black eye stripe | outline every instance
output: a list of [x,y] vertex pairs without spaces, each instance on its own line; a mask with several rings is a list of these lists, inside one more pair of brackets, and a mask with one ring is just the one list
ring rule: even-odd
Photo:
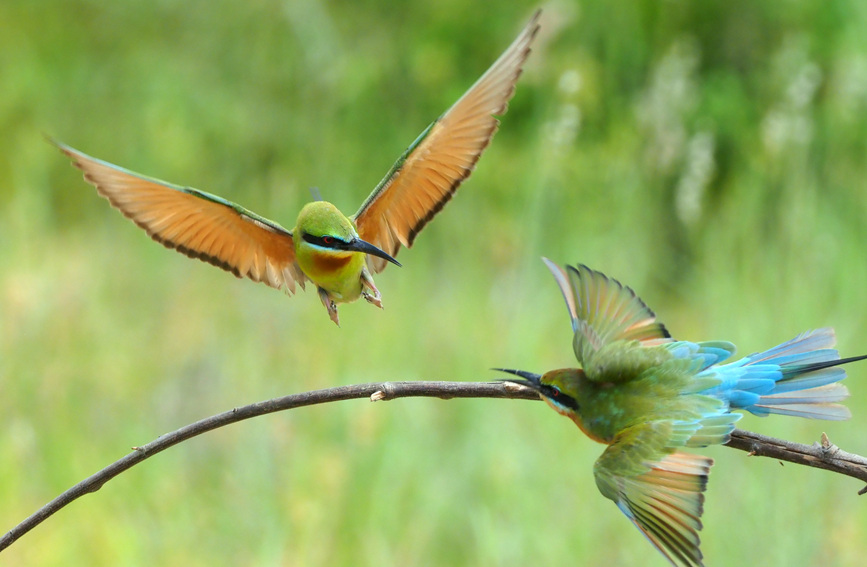
[[302,239],[307,242],[314,245],[326,248],[333,248],[340,249],[346,246],[347,243],[331,235],[320,236],[316,236],[306,233],[302,233]]
[[575,399],[568,395],[563,393],[561,390],[553,386],[545,385],[544,384],[540,386],[540,392],[547,397],[565,407],[578,411],[579,409],[579,405]]

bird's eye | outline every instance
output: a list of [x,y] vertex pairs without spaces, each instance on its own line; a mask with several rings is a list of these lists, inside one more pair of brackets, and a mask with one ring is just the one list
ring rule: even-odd
[[551,400],[555,401],[559,405],[577,411],[579,410],[579,405],[576,399],[569,394],[565,393],[557,386],[548,386],[543,393]]
[[335,239],[331,236],[324,236],[322,239],[323,242],[328,245],[332,245],[334,243]]

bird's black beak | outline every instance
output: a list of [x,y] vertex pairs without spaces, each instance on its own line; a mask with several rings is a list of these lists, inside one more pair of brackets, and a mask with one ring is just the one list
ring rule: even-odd
[[401,265],[398,261],[384,251],[377,247],[359,238],[356,238],[347,244],[345,249],[364,253],[382,258],[400,267]]
[[532,388],[533,390],[540,391],[540,385],[541,375],[521,370],[509,369],[495,368],[491,370],[512,374],[523,378],[519,380],[513,379],[507,379],[503,380],[523,385]]

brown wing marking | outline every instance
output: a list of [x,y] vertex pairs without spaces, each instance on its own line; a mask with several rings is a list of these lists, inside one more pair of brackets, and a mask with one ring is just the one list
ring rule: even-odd
[[295,261],[294,246],[291,232],[277,224],[222,198],[195,189],[180,187],[141,175],[86,155],[58,142],[54,142],[84,173],[85,180],[94,185],[99,193],[124,215],[146,231],[153,239],[190,257],[202,260],[232,273],[238,277],[246,277],[278,289],[285,288],[288,293],[294,293],[296,281],[303,288],[306,277]]

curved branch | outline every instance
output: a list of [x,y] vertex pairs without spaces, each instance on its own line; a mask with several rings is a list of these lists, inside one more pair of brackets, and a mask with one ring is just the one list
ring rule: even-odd
[[[5,534],[0,540],[0,551],[6,549],[22,536],[61,509],[82,496],[99,490],[105,483],[153,455],[191,438],[230,424],[271,413],[307,406],[351,399],[368,398],[372,401],[388,400],[407,397],[464,398],[497,398],[539,400],[538,394],[532,389],[509,382],[453,382],[404,381],[361,384],[331,388],[290,395],[248,405],[206,418],[164,435],[145,445],[133,448],[132,452],[65,491]],[[821,444],[803,445],[735,429],[727,446],[745,451],[752,455],[769,457],[797,464],[826,469],[867,482],[867,459],[841,450],[832,444],[823,433]],[[866,486],[858,494],[867,492]]]

